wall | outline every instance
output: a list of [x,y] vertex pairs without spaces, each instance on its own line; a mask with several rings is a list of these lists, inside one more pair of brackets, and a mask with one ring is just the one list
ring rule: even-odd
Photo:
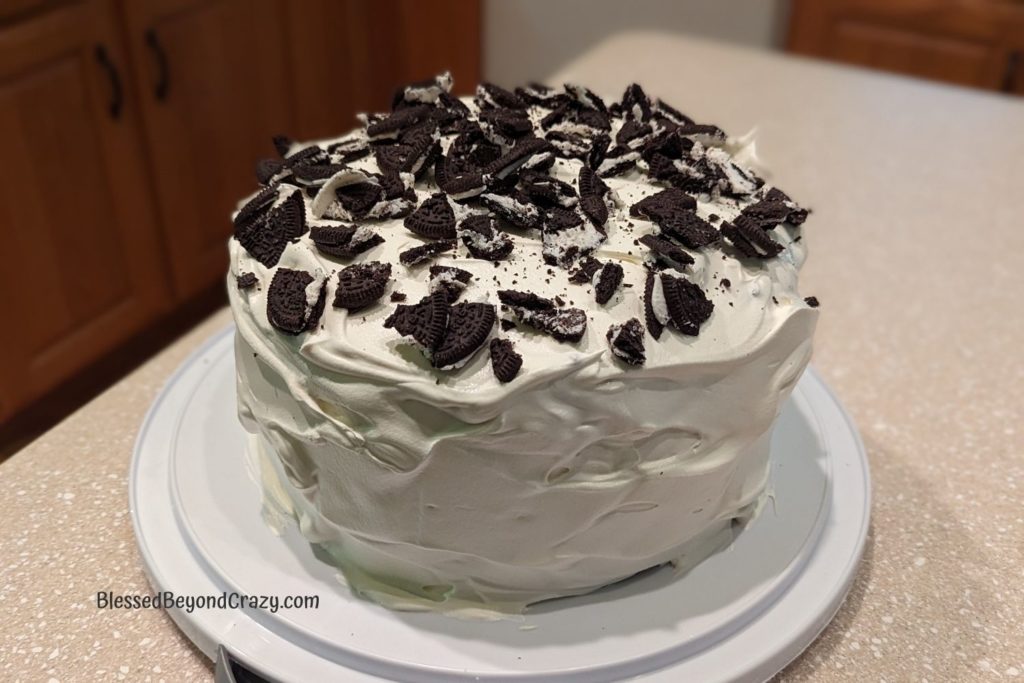
[[572,59],[606,37],[623,30],[651,29],[690,34],[705,38],[734,42],[753,47],[774,48],[781,46],[787,12],[786,0],[484,0],[484,75],[487,80],[509,86],[533,80],[542,81]]

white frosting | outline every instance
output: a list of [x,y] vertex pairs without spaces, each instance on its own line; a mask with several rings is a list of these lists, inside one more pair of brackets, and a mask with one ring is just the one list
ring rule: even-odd
[[[628,206],[660,189],[637,171],[606,181],[619,198],[607,225],[608,238],[594,255],[623,265],[624,283],[606,306],[596,305],[591,285],[570,284],[568,271],[542,264],[539,234],[513,230],[514,253],[500,265],[470,258],[464,248],[433,263],[456,266],[475,274],[462,297],[497,304],[496,290],[510,287],[561,299],[588,312],[588,329],[579,344],[562,343],[522,326],[499,334],[512,340],[524,363],[518,378],[504,385],[495,378],[484,349],[455,371],[434,371],[417,348],[382,323],[393,309],[386,293],[379,304],[355,313],[331,307],[338,278],[330,274],[348,264],[316,251],[308,235],[287,247],[280,265],[329,274],[326,312],[316,329],[298,336],[284,335],[268,324],[266,294],[272,274],[231,239],[230,301],[237,325],[238,400],[242,422],[265,443],[271,489],[285,491],[304,535],[327,550],[356,591],[392,606],[469,612],[514,612],[539,599],[586,592],[669,560],[692,564],[726,541],[733,520],[750,516],[766,486],[769,432],[780,406],[808,362],[817,314],[798,294],[797,275],[806,253],[795,228],[784,226],[770,232],[785,249],[779,257],[755,264],[742,262],[713,246],[696,252],[687,276],[705,291],[716,307],[695,338],[666,329],[658,342],[646,334],[646,365],[633,368],[614,358],[604,335],[611,325],[643,317],[644,247],[633,242],[655,226],[628,215]],[[392,262],[395,279],[391,286],[413,303],[428,293],[427,263],[410,269],[399,264],[398,253],[424,242],[395,219],[372,224],[385,241],[356,259]],[[697,213],[730,219],[740,209],[733,200],[703,198]],[[557,159],[552,174],[575,186],[580,162]],[[239,291],[233,276],[255,272],[260,286]],[[667,319],[663,298],[654,298],[657,317]],[[353,163],[356,168],[376,170],[372,157]],[[437,189],[417,185],[420,202]],[[751,142],[732,143],[738,158]]]

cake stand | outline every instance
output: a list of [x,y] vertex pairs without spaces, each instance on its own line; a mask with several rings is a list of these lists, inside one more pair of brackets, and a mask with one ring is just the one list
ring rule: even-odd
[[756,681],[770,678],[809,645],[837,611],[850,586],[865,544],[870,511],[870,483],[865,453],[853,423],[815,372],[808,369],[784,407],[772,437],[770,495],[760,513],[727,547],[681,577],[665,566],[588,595],[533,605],[520,620],[468,621],[431,613],[394,612],[353,596],[333,568],[317,559],[292,522],[276,534],[262,517],[261,491],[246,455],[248,437],[236,418],[233,327],[210,339],[177,369],[152,406],[136,441],[130,477],[130,506],[140,552],[153,590],[184,596],[319,596],[317,609],[283,609],[246,605],[237,608],[167,609],[175,623],[208,656],[218,659],[218,680],[312,681],[317,680],[442,682],[459,681],[601,682],[612,681]]

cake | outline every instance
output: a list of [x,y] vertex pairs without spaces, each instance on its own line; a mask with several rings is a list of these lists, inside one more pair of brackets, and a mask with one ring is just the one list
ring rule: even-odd
[[809,361],[818,301],[798,293],[798,271],[806,256],[800,230],[809,212],[763,178],[750,138],[735,139],[630,85],[619,101],[607,102],[586,87],[530,85],[512,90],[481,84],[472,98],[455,98],[449,74],[398,89],[388,113],[360,115],[361,126],[342,137],[307,144],[275,137],[278,157],[257,163],[258,191],[238,205],[227,286],[235,324],[238,408],[260,466],[266,504],[286,510],[321,557],[337,566],[353,592],[392,607],[469,614],[515,613],[540,600],[585,593],[665,563],[689,568],[723,546],[755,515],[767,492],[770,432],[781,406]]

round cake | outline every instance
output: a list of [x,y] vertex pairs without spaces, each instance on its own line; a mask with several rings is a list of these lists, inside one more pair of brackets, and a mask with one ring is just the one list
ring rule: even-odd
[[697,122],[633,84],[612,104],[583,86],[477,87],[475,98],[455,98],[448,74],[398,90],[389,113],[360,115],[362,126],[343,137],[308,144],[275,137],[279,158],[260,161],[255,171],[261,187],[235,213],[228,292],[235,323],[239,414],[259,456],[266,504],[287,509],[322,558],[336,565],[355,592],[392,607],[468,613],[516,612],[539,600],[584,593],[667,562],[688,568],[729,542],[766,496],[770,435],[777,413],[810,359],[817,301],[798,294],[798,271],[805,257],[800,228],[809,213],[761,177],[750,139],[732,139],[716,126]]

